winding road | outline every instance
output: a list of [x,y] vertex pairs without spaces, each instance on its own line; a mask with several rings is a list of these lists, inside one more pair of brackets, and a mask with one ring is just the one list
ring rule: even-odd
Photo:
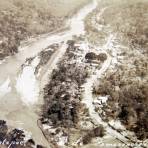
[[[46,146],[48,148],[49,144],[43,135],[40,129],[37,125],[37,121],[39,117],[37,112],[38,112],[37,108],[43,103],[42,95],[40,93],[43,89],[45,85],[48,81],[48,77],[56,66],[56,65],[62,57],[66,51],[67,45],[67,41],[72,39],[74,35],[78,36],[81,35],[85,35],[85,27],[84,20],[86,16],[94,10],[97,6],[97,1],[95,0],[83,8],[66,23],[70,26],[68,30],[42,38],[42,37],[36,41],[24,47],[19,47],[19,53],[13,56],[6,58],[4,62],[0,63],[0,109],[1,113],[0,115],[0,119],[7,121],[7,124],[15,128],[20,128],[26,131],[30,132],[30,134],[33,138],[39,144]],[[102,77],[111,64],[112,57],[105,51],[108,56],[107,60],[102,65],[101,69],[97,70],[96,74],[91,76],[87,81],[87,82],[84,86],[83,103],[85,103],[89,110],[90,116],[96,124],[102,124],[105,128],[108,134],[114,137],[123,143],[127,143],[128,139],[109,126],[108,123],[104,122],[99,115],[95,111],[94,105],[92,104],[93,100],[92,91],[93,85],[97,79]],[[26,59],[33,57],[37,57],[38,53],[39,53],[47,47],[55,43],[60,43],[63,42],[61,47],[53,54],[51,58],[46,65],[42,67],[42,71],[38,78],[35,74],[35,67],[37,60],[33,65],[29,65],[22,69],[22,65],[25,63]],[[103,48],[107,48],[111,43],[110,36]],[[31,86],[26,88],[26,82],[33,86]],[[99,15],[101,18],[101,15],[105,9],[102,10]],[[35,94],[32,95],[26,95],[31,92]],[[24,72],[28,72],[27,74]]]

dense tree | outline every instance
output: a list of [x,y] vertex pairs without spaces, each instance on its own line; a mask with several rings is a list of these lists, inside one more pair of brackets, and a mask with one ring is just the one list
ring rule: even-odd
[[[71,59],[71,55],[69,53],[73,52],[75,49],[74,45],[74,41],[69,41],[69,46],[65,55],[64,54],[64,58],[58,65],[58,69],[54,70],[51,77],[51,81],[47,85],[44,90],[45,94],[45,102],[43,106],[43,117],[48,118],[52,122],[54,126],[60,125],[64,127],[71,127],[76,125],[79,119],[79,112],[81,109],[80,96],[79,87],[84,83],[86,78],[88,75],[85,65],[77,65],[77,63],[73,63],[69,64],[70,63],[66,61],[72,60]],[[72,49],[71,45],[72,46],[74,47]],[[72,57],[73,58],[75,58],[75,56]]]

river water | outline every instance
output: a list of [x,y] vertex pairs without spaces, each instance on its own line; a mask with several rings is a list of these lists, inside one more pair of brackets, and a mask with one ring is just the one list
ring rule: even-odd
[[[41,95],[38,93],[42,91],[42,86],[40,80],[43,78],[37,78],[34,73],[34,66],[27,66],[22,70],[21,65],[25,63],[26,59],[35,56],[48,46],[54,43],[59,43],[63,41],[66,44],[67,40],[72,39],[73,35],[78,35],[85,34],[84,19],[87,15],[95,9],[97,5],[97,1],[93,1],[93,2],[89,4],[83,8],[67,22],[71,28],[65,31],[42,38],[42,37],[36,41],[33,42],[26,46],[19,48],[19,52],[16,55],[6,58],[5,61],[0,64],[0,112],[1,110],[0,119],[6,120],[8,125],[15,128],[19,128],[23,129],[31,134],[34,140],[43,145],[49,147],[48,143],[44,137],[40,129],[38,128],[37,123],[39,107],[43,102]],[[55,59],[51,61],[49,68],[51,73],[56,64],[63,55],[66,50],[66,46],[63,48],[59,48],[53,56],[56,56],[51,58]],[[46,78],[48,75],[46,72]]]

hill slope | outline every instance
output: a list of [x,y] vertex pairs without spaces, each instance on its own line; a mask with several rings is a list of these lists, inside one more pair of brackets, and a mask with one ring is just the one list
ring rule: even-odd
[[36,1],[30,0],[21,1],[19,0],[0,0],[0,59],[2,59],[6,56],[14,54],[16,52],[21,40],[25,39],[30,36],[35,35],[41,34],[53,31],[60,28],[64,26],[64,20],[70,15],[75,12],[75,10],[82,6],[82,4],[89,2],[84,0],[79,1],[77,0],[73,0],[69,2],[68,0],[60,1],[62,0],[41,0],[43,1],[37,0]]

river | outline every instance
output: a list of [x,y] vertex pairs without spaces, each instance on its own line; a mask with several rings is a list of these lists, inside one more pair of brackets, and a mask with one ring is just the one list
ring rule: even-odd
[[[37,112],[39,107],[43,102],[42,98],[39,92],[41,92],[47,80],[49,75],[55,67],[59,60],[64,54],[66,50],[66,44],[67,40],[72,39],[73,36],[76,35],[78,36],[82,34],[85,34],[84,19],[87,15],[95,9],[97,5],[97,1],[93,1],[93,2],[87,5],[83,8],[67,22],[70,25],[69,30],[55,34],[50,35],[43,38],[42,37],[35,41],[23,47],[19,47],[19,52],[13,56],[6,58],[0,65],[0,112],[1,110],[0,119],[6,120],[8,125],[17,128],[23,129],[31,134],[34,140],[39,144],[49,147],[49,145],[37,125],[37,121],[39,117]],[[55,43],[59,43],[64,42],[63,46],[57,50],[48,64],[49,74],[48,71],[43,75],[44,83],[40,83],[42,78],[37,78],[34,73],[34,67],[30,66],[26,66],[23,70],[20,66],[25,63],[26,59],[35,56],[48,46]],[[29,93],[33,93],[30,95]]]

